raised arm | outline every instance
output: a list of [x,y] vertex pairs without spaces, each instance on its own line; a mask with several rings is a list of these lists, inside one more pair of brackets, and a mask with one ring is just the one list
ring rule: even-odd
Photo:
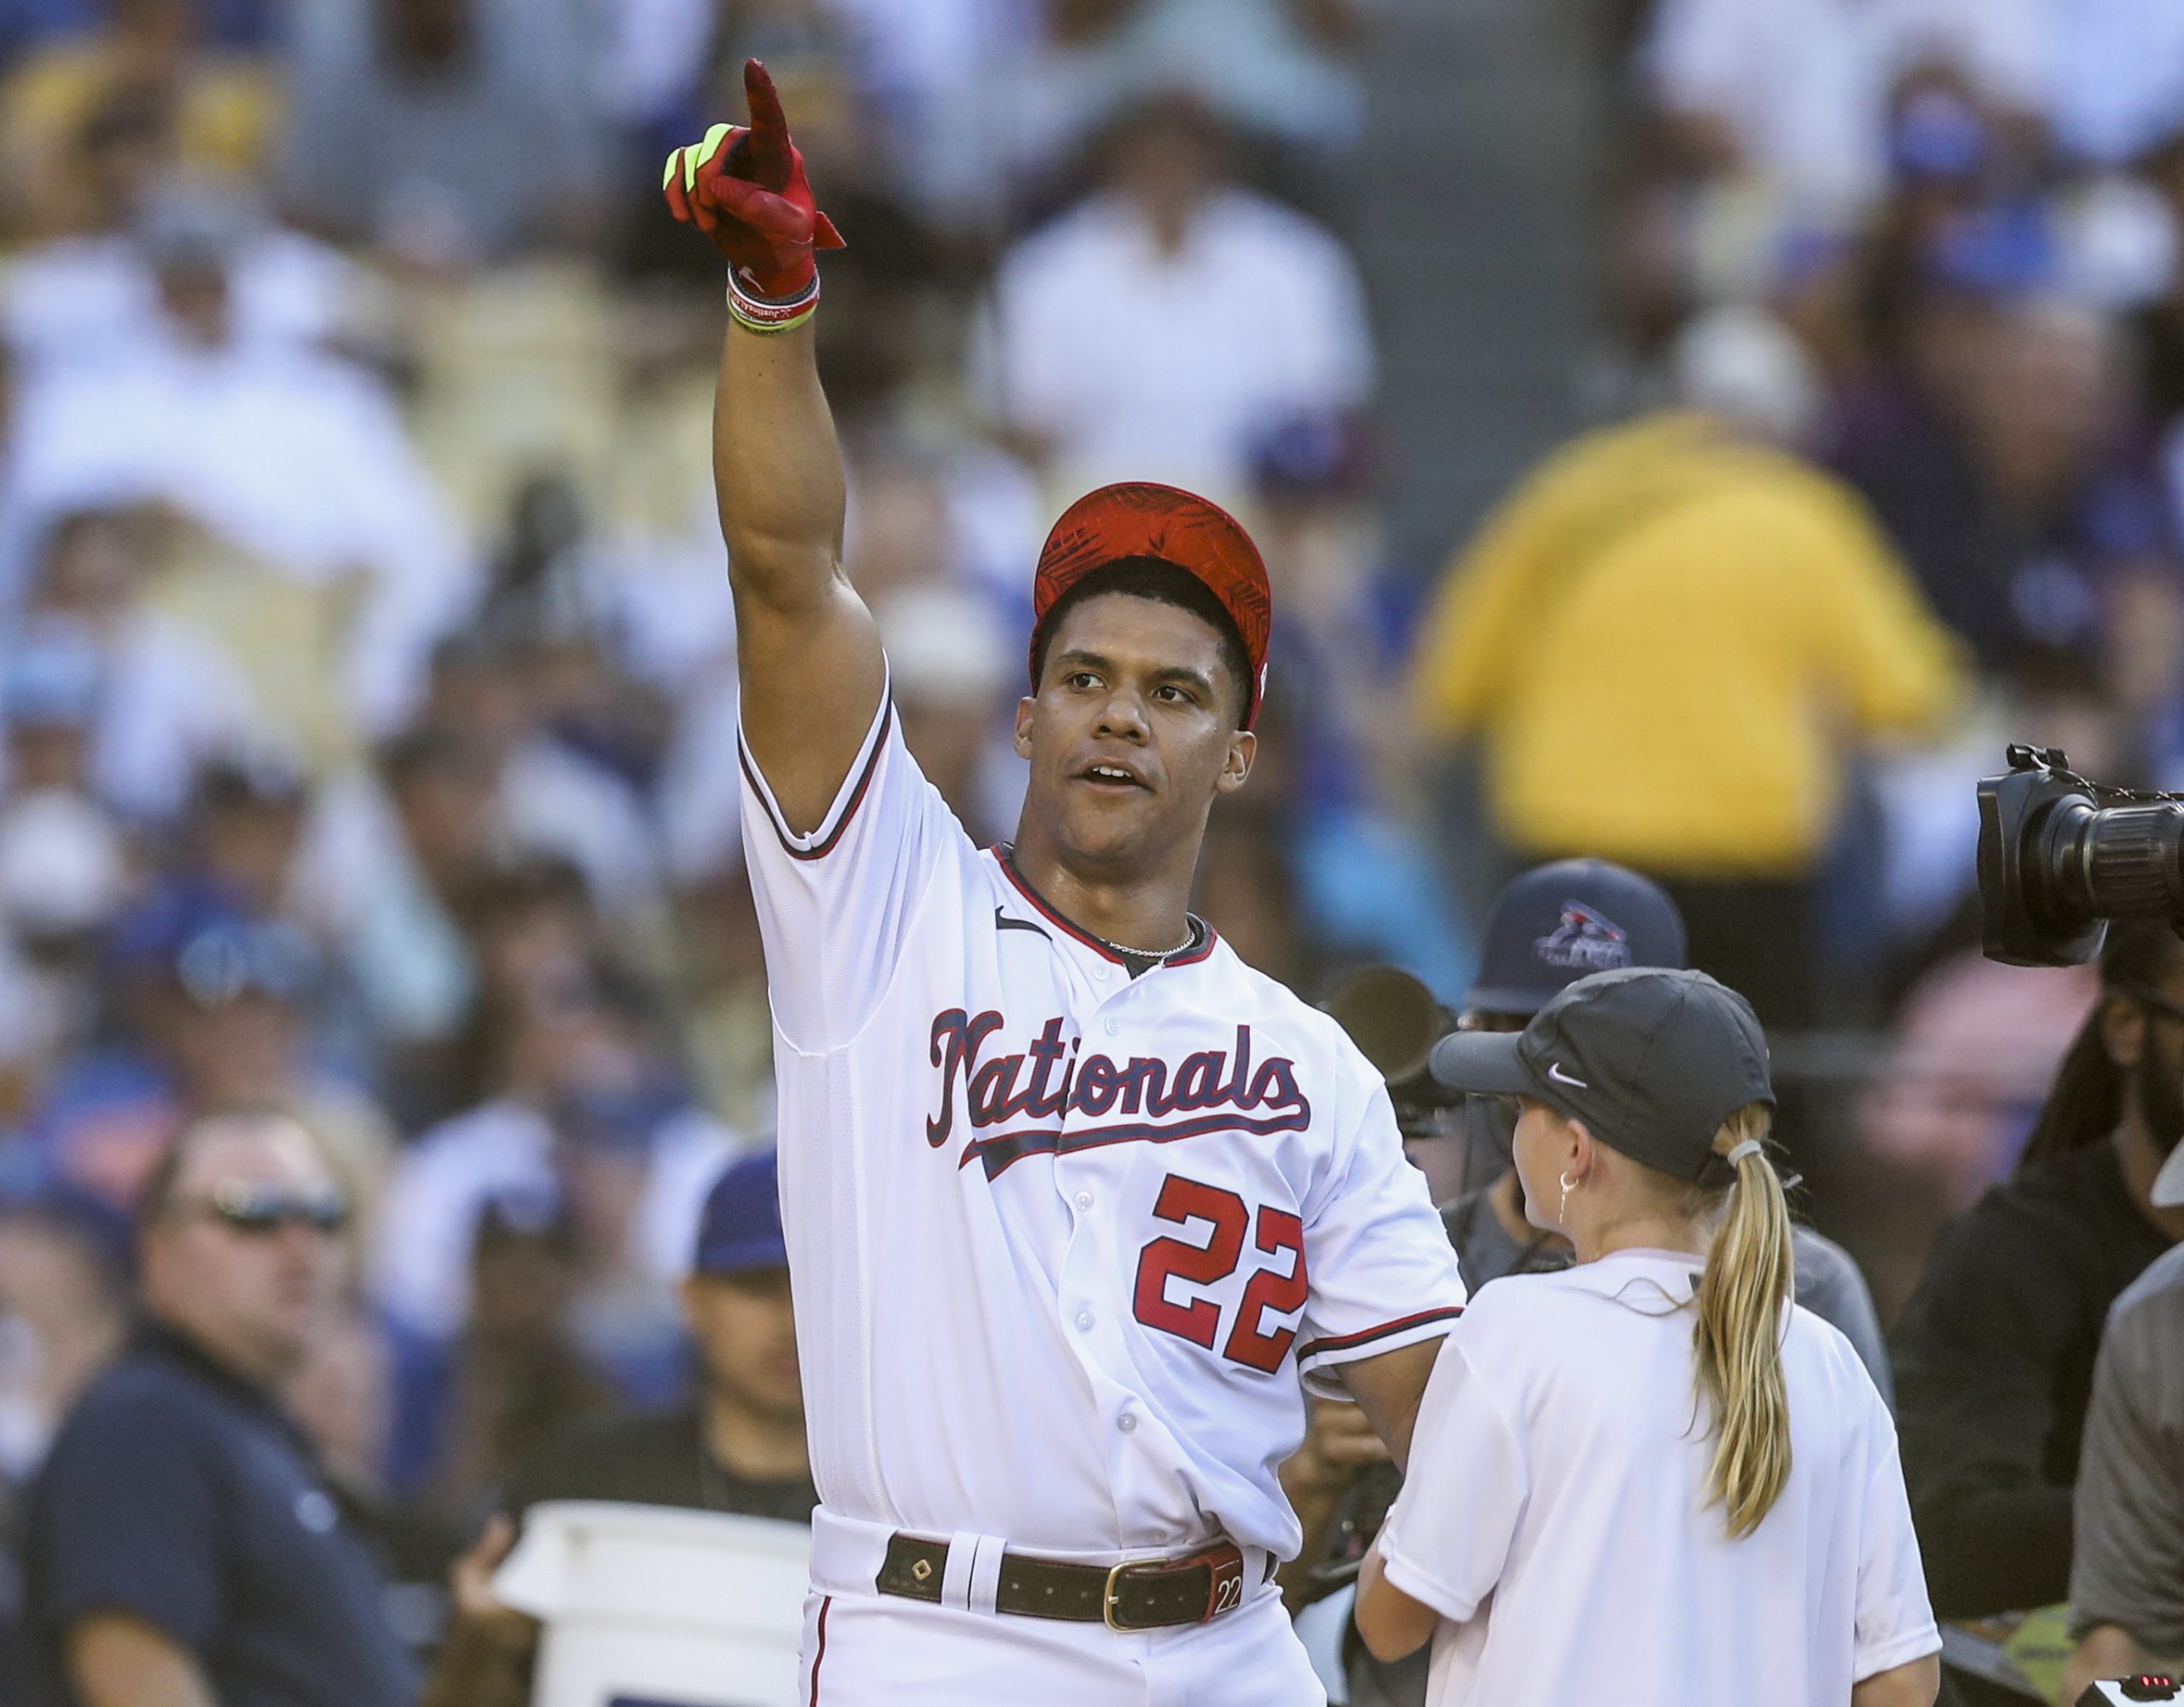
[[755,60],[745,67],[750,128],[716,125],[702,142],[671,154],[664,188],[672,212],[705,233],[729,263],[730,317],[721,356],[714,421],[714,476],[735,606],[744,736],[792,829],[816,828],[839,789],[879,708],[885,676],[873,619],[840,568],[845,491],[840,454],[815,363],[811,317],[818,288],[814,249],[841,246],[830,223],[817,210],[770,78]]

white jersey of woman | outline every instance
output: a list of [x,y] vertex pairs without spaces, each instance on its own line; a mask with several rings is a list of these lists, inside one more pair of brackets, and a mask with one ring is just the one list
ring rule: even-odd
[[1428,1707],[1559,1707],[1612,1702],[1627,1707],[1844,1707],[1856,1681],[1939,1651],[1888,1409],[1844,1336],[1802,1307],[1787,1310],[1782,1348],[1792,1446],[1787,1485],[1757,1530],[1735,1541],[1706,1488],[1713,1445],[1710,1407],[1697,1386],[1692,1302],[1703,1262],[1679,1253],[1629,1251],[1555,1274],[1511,1276],[1484,1290],[1442,1346],[1416,1424],[1405,1484],[1377,1543],[1390,1583],[1442,1614],[1431,1663]]

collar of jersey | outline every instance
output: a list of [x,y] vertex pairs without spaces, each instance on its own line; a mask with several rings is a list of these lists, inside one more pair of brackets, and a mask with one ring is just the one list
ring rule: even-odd
[[[1110,963],[1127,967],[1128,961],[1095,936],[1077,926],[1050,905],[1016,868],[1007,846],[996,844],[988,850],[1006,878],[1041,918],[1080,945]],[[1151,970],[1197,964],[1210,957],[1218,938],[1213,928],[1194,914],[1188,915],[1203,936],[1199,944],[1157,962]]]
[[1575,1264],[1562,1272],[1605,1298],[1619,1300],[1631,1284],[1648,1284],[1659,1287],[1670,1301],[1680,1305],[1694,1297],[1706,1266],[1706,1259],[1695,1254],[1647,1247],[1631,1247],[1607,1253],[1589,1263]]

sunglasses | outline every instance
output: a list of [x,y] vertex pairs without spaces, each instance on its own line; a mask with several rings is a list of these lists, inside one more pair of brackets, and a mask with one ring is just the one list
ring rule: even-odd
[[338,1234],[348,1226],[352,1211],[346,1198],[340,1192],[299,1193],[276,1187],[257,1187],[226,1181],[215,1187],[204,1199],[188,1206],[244,1236],[265,1238],[293,1224],[303,1224],[322,1234]]

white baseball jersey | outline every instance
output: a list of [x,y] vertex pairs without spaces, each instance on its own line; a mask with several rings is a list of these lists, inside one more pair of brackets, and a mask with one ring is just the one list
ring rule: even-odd
[[1334,1022],[1245,965],[1217,937],[1133,979],[1119,958],[1046,908],[996,851],[977,849],[909,755],[886,702],[826,820],[809,835],[790,833],[746,746],[744,835],[770,973],[778,1087],[781,1190],[815,1479],[828,1511],[938,1536],[974,1530],[1029,1551],[1170,1550],[1218,1533],[1286,1557],[1301,1541],[1275,1469],[1303,1438],[1304,1376],[1444,1333],[1465,1293],[1422,1176],[1404,1158],[1385,1086]]

